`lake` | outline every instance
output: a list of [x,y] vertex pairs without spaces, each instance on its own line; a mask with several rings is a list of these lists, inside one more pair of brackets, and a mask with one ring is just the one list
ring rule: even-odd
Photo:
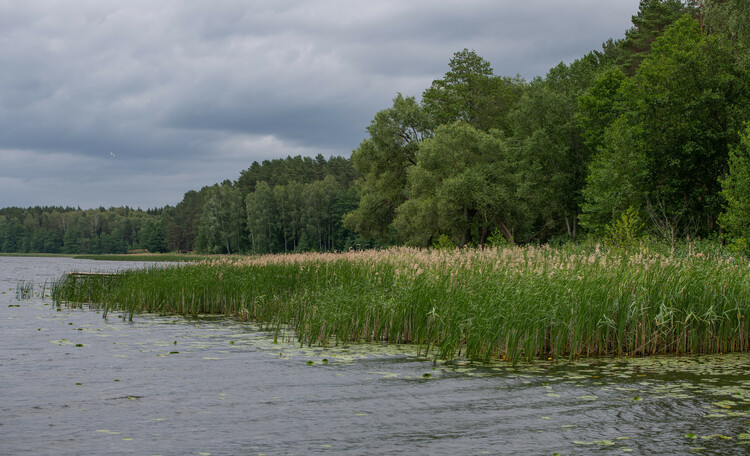
[[[750,454],[750,354],[586,360],[568,366],[544,362],[529,365],[498,364],[489,366],[458,362],[448,365],[418,357],[415,346],[350,345],[334,347],[301,347],[294,342],[278,341],[252,324],[220,318],[190,319],[175,316],[135,315],[131,323],[113,311],[104,320],[98,310],[57,308],[41,296],[45,284],[69,271],[106,272],[148,265],[141,263],[0,256],[0,454],[69,455],[192,455],[427,454],[431,455],[488,454],[572,455],[577,454]],[[19,281],[33,282],[36,296],[17,300]]]

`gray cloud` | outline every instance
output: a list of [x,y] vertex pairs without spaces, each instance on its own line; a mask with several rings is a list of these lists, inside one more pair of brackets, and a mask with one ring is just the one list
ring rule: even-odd
[[419,96],[432,80],[443,76],[453,52],[466,48],[474,49],[492,64],[497,75],[539,76],[561,61],[569,62],[598,47],[606,38],[622,36],[638,6],[637,0],[507,1],[471,0],[435,2],[425,0],[409,1],[354,2],[350,0],[207,1],[189,0],[116,2],[97,0],[66,2],[35,0],[27,2],[0,2],[0,173],[0,205],[80,205],[84,207],[120,205],[151,207],[177,203],[185,191],[235,177],[253,161],[299,154],[347,155],[364,138],[366,126],[377,111],[388,106],[397,92]]

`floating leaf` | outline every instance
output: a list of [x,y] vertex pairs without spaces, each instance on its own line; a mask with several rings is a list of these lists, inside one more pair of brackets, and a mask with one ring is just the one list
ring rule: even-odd
[[712,403],[717,406],[728,409],[732,407],[737,405],[737,403],[733,401],[725,400],[723,401]]

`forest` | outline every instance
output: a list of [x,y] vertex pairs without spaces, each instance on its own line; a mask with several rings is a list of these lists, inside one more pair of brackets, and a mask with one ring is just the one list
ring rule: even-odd
[[642,0],[623,39],[610,39],[597,49],[568,64],[561,63],[534,80],[495,75],[490,63],[469,48],[452,56],[447,73],[424,90],[420,97],[396,93],[391,106],[375,114],[367,129],[368,135],[349,157],[290,157],[253,163],[235,179],[187,192],[177,205],[154,209],[41,207],[0,209],[0,252],[123,253],[135,249],[233,254],[347,250],[391,245],[432,246],[481,246],[491,244],[556,244],[588,238],[617,244],[647,238],[672,243],[699,238],[725,243],[737,251],[750,252],[750,0],[681,1],[677,0]]

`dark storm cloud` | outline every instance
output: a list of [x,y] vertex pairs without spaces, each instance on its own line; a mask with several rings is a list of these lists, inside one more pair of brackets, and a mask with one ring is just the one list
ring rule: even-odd
[[84,207],[123,204],[146,207],[177,203],[185,191],[235,177],[253,161],[299,154],[347,155],[365,137],[367,124],[398,92],[419,96],[432,80],[443,76],[453,53],[464,48],[473,49],[493,64],[496,75],[539,76],[561,61],[569,62],[600,46],[606,38],[622,36],[638,6],[637,0],[515,1],[384,1],[378,2],[303,0],[247,1],[172,0],[160,2],[137,0],[128,2],[31,0],[27,2],[0,2],[0,205],[70,204]]

